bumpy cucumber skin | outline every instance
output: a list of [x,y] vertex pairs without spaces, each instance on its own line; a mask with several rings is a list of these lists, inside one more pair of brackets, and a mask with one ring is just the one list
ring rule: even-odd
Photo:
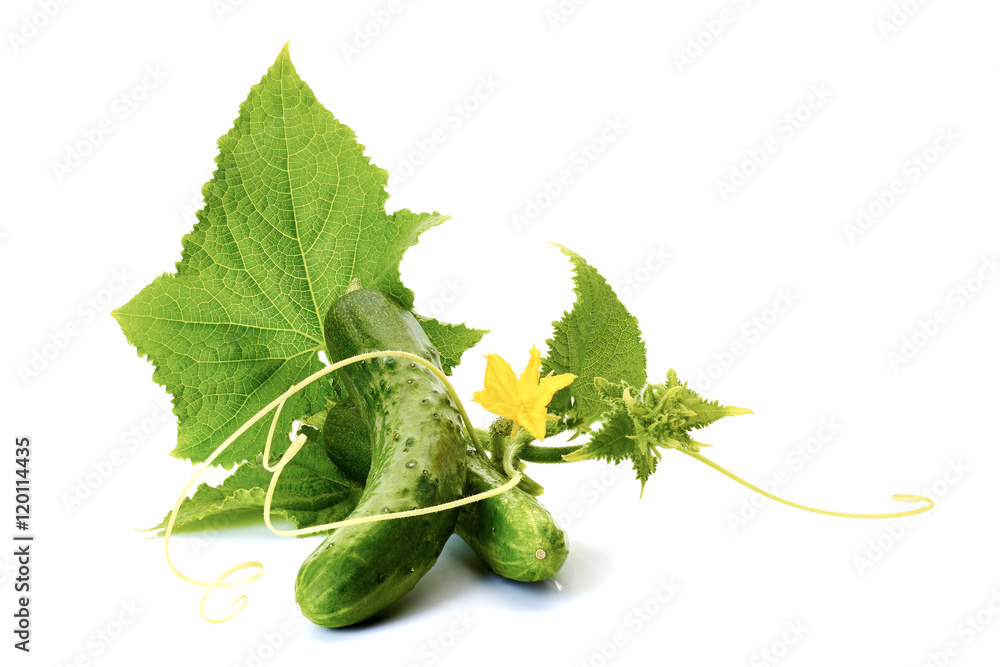
[[[519,488],[515,487],[506,492],[463,507],[455,530],[490,567],[497,574],[509,579],[524,582],[537,582],[553,576],[564,564],[568,555],[568,546],[565,534],[548,511],[536,499]],[[469,451],[465,496],[484,492],[502,485],[509,481],[475,452]]]
[[[378,358],[344,367],[341,375],[370,432],[373,459],[364,492],[351,518],[431,506],[460,498],[465,480],[465,461],[461,419],[443,384],[424,367],[404,359]],[[409,592],[436,561],[458,520],[458,509],[416,517],[349,526],[335,530],[302,564],[296,580],[296,600],[304,615],[318,625],[334,628],[355,624],[373,616]],[[394,299],[376,290],[355,290],[338,299],[328,313],[324,327],[329,355],[333,361],[362,353],[383,350],[402,350],[417,354],[440,366],[440,357],[411,313]]]
[[[516,487],[505,493],[463,507],[455,530],[496,574],[515,581],[534,582],[551,577],[562,567],[568,557],[568,546],[565,534],[548,511],[532,496]],[[368,433],[359,415],[345,408],[330,410],[322,431],[325,450],[333,462],[355,481],[365,482],[371,461],[371,446]],[[503,485],[507,480],[474,450],[468,450],[465,496],[483,492]]]

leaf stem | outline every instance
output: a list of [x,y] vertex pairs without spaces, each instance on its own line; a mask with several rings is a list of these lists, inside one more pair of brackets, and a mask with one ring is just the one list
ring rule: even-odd
[[580,445],[573,445],[557,447],[539,446],[532,444],[523,444],[518,452],[518,457],[525,461],[533,463],[545,463],[549,464],[562,463],[566,462],[563,458],[563,456],[579,449]]

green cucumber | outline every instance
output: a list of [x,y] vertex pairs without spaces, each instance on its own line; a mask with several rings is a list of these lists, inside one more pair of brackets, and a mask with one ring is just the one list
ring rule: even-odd
[[[352,480],[364,484],[368,477],[371,465],[371,441],[363,416],[351,400],[337,402],[329,406],[321,426],[322,439],[326,453],[333,463]],[[326,443],[337,443],[339,446],[331,446]]]
[[[461,417],[442,382],[425,367],[402,358],[381,357],[345,366],[339,373],[357,407],[371,438],[372,463],[363,495],[350,518],[429,507],[461,498],[466,470]],[[302,564],[295,582],[296,600],[304,616],[324,627],[343,627],[368,619],[408,593],[434,564],[458,521],[458,508],[426,515],[337,528]],[[323,324],[330,361],[334,362],[359,354],[383,350],[400,350],[419,355],[440,368],[440,358],[412,313],[391,297],[371,288],[350,291],[332,305]]]
[[[464,506],[458,520],[456,531],[496,574],[515,581],[534,582],[552,577],[562,566],[568,557],[568,544],[564,533],[552,516],[536,498],[515,486],[504,493]],[[500,486],[509,481],[473,449],[467,452],[467,465],[466,495],[481,493]]]
[[[566,537],[549,512],[534,497],[516,487],[506,492],[462,507],[456,531],[495,573],[509,579],[525,582],[535,582],[551,577],[562,567],[568,555]],[[371,460],[371,444],[369,434],[359,413],[353,406],[340,403],[331,407],[327,414],[322,433],[325,450],[330,458],[348,477],[363,483],[367,480]],[[473,450],[467,450],[466,495],[475,495],[503,485],[508,479],[493,468],[489,461]]]

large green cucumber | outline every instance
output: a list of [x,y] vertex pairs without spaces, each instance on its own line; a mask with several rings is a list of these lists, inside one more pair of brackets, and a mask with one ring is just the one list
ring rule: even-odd
[[[339,372],[363,419],[371,439],[372,461],[364,492],[351,517],[361,517],[433,506],[458,499],[462,494],[466,470],[461,418],[443,383],[422,365],[399,358],[380,357],[346,366]],[[455,509],[426,515],[337,528],[302,564],[295,582],[296,599],[305,617],[324,627],[340,627],[356,623],[373,616],[409,592],[436,561],[444,545],[455,528],[459,512]],[[420,356],[440,367],[440,357],[411,313],[392,297],[373,289],[351,290],[332,305],[323,324],[329,357],[334,362],[362,353],[384,350],[403,350]]]
[[[456,531],[488,565],[494,572],[506,578],[524,582],[535,582],[551,577],[562,567],[569,553],[565,535],[549,512],[534,497],[516,487],[507,492],[464,506],[459,517]],[[341,403],[329,407],[322,431],[325,450],[333,462],[352,479],[363,482],[367,479],[371,460],[371,440],[358,410],[351,405]],[[467,450],[466,496],[481,493],[503,485],[508,480],[474,450]]]

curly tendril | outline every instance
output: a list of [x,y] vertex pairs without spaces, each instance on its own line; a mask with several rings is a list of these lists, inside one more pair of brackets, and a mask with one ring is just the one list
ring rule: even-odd
[[770,499],[795,508],[814,513],[838,517],[866,519],[881,519],[906,517],[926,512],[934,507],[934,500],[928,497],[914,494],[894,494],[891,499],[898,502],[925,502],[924,506],[903,512],[866,514],[846,513],[814,508],[793,502],[772,494],[741,478],[720,465],[701,455],[683,448],[676,448],[680,451],[720,472],[731,479],[748,488]]
[[[265,469],[273,473],[266,496],[263,513],[266,525],[274,533],[281,536],[296,536],[320,532],[339,527],[422,515],[448,510],[504,493],[518,484],[523,474],[514,469],[510,480],[501,486],[488,491],[430,507],[364,517],[358,517],[297,530],[281,530],[274,527],[270,520],[271,503],[280,473],[306,442],[306,435],[298,435],[276,466],[270,465],[270,448],[281,410],[288,398],[311,383],[332,372],[353,363],[378,357],[394,357],[408,359],[429,369],[444,385],[458,409],[470,438],[477,451],[483,455],[483,450],[466,411],[455,389],[442,371],[422,357],[403,351],[377,351],[353,356],[321,369],[287,390],[240,427],[215,450],[194,472],[180,493],[172,511],[165,530],[164,547],[167,563],[174,574],[183,580],[206,588],[199,603],[199,611],[205,620],[214,623],[221,623],[232,619],[246,607],[249,598],[243,594],[232,603],[236,610],[228,616],[218,619],[207,616],[204,610],[208,597],[217,588],[245,585],[261,577],[263,573],[263,564],[258,561],[247,561],[230,567],[209,582],[185,575],[175,567],[170,557],[169,542],[179,510],[190,489],[208,466],[240,436],[272,410],[275,410],[265,446],[263,461]],[[226,581],[229,576],[243,569],[257,568],[254,574],[235,581]]]
[[[224,618],[211,618],[205,614],[205,606],[209,596],[217,588],[245,585],[261,577],[263,573],[263,564],[257,561],[248,561],[230,567],[210,581],[199,580],[181,573],[172,563],[169,550],[169,542],[179,510],[190,489],[208,466],[241,435],[271,411],[275,411],[268,434],[263,455],[264,468],[273,473],[265,498],[263,512],[265,524],[275,534],[281,536],[301,536],[346,526],[424,515],[456,508],[507,492],[518,484],[523,476],[518,467],[518,454],[522,447],[533,449],[525,441],[514,440],[503,454],[503,469],[510,479],[503,485],[485,492],[425,508],[348,519],[302,529],[282,530],[273,527],[270,516],[273,497],[281,472],[308,441],[304,434],[298,435],[275,466],[270,461],[271,446],[281,411],[287,399],[306,386],[332,372],[353,363],[378,357],[394,357],[408,359],[425,367],[441,380],[458,409],[476,451],[486,456],[466,411],[454,388],[442,371],[422,357],[403,351],[377,351],[353,356],[326,367],[294,385],[260,411],[232,434],[197,468],[180,493],[166,526],[164,548],[168,565],[175,575],[188,582],[205,588],[198,606],[203,619],[213,623],[221,623],[232,619],[246,607],[249,599],[244,594],[233,602],[234,611]],[[837,517],[881,519],[906,517],[926,512],[934,507],[934,501],[926,496],[911,494],[894,494],[891,499],[902,502],[924,502],[924,506],[904,512],[865,514],[844,513],[814,508],[792,502],[761,489],[700,454],[681,448],[676,449],[707,465],[746,487],[768,498],[801,510]],[[229,577],[240,570],[256,568],[255,574],[230,582]]]

